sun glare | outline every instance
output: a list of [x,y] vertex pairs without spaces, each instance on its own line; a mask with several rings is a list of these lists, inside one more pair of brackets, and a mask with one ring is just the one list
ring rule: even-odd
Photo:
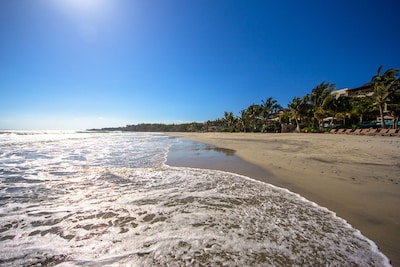
[[95,17],[102,16],[109,12],[110,6],[111,1],[101,0],[60,0],[57,2],[62,10],[75,16],[79,16],[86,17],[86,16]]
[[62,0],[63,5],[66,7],[74,9],[77,11],[86,12],[94,12],[99,11],[99,10],[104,3],[104,1],[98,0]]
[[71,22],[76,28],[79,35],[83,40],[89,43],[97,42],[96,41],[101,33],[102,25],[106,24],[111,25],[111,23],[115,17],[114,15],[115,7],[115,2],[110,0],[58,0],[51,3],[56,5],[57,9],[64,14],[66,19]]

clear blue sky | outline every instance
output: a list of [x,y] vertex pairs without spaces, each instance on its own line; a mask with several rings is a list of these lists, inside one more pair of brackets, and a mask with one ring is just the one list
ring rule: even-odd
[[273,96],[284,108],[296,96],[302,96],[310,92],[314,86],[324,81],[335,83],[337,88],[356,87],[369,81],[381,64],[386,68],[400,68],[400,2],[396,0],[373,1],[369,0],[285,1],[181,0],[1,0],[0,5],[0,129],[81,129],[151,122],[175,123],[212,120],[223,116],[224,110],[236,113],[254,103]]

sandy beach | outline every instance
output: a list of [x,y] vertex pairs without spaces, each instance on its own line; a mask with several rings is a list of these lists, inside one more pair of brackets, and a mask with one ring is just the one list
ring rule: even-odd
[[[400,137],[343,135],[337,134],[271,134],[249,133],[177,133],[173,135],[191,140],[214,145],[221,148],[233,149],[240,158],[265,170],[265,177],[252,177],[277,186],[283,187],[335,212],[377,244],[381,251],[391,259],[393,266],[400,266],[400,144]],[[245,170],[240,174],[246,174],[251,177],[255,173],[250,170]]]

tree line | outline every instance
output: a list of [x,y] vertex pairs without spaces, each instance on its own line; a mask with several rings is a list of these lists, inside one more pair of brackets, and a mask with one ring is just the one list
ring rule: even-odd
[[[334,127],[356,128],[363,127],[380,127],[385,128],[389,127],[398,128],[400,113],[400,88],[399,69],[389,69],[382,73],[382,65],[367,85],[368,90],[352,96],[332,94],[336,91],[335,84],[328,82],[322,82],[313,88],[311,92],[301,97],[295,97],[288,103],[286,108],[282,107],[273,97],[268,97],[259,104],[252,104],[236,115],[232,112],[225,111],[223,117],[215,120],[202,123],[197,122],[178,124],[168,124],[146,123],[121,127],[100,129],[107,131],[129,131],[152,132],[197,132],[216,131],[239,132],[271,132],[294,131],[299,132],[303,131],[312,132],[328,130]],[[391,125],[387,125],[385,121],[385,115],[392,116]],[[339,127],[334,123],[338,120],[342,121]],[[328,126],[323,120],[330,117]]]
[[[224,126],[223,131],[260,132],[278,132],[283,131],[282,127],[288,125],[293,127],[285,127],[290,131],[320,131],[325,128],[329,129],[335,126],[335,121],[341,120],[340,127],[354,128],[361,127],[378,127],[386,128],[389,126],[385,121],[385,114],[392,117],[391,127],[397,128],[400,114],[400,81],[397,77],[399,73],[400,69],[389,69],[382,74],[382,67],[379,67],[376,75],[372,77],[370,83],[367,84],[368,90],[353,96],[341,95],[332,94],[336,91],[335,84],[328,82],[323,82],[314,87],[310,93],[300,97],[294,97],[285,109],[274,99],[270,97],[265,100],[260,104],[253,104],[245,109],[241,110],[237,117],[231,112],[225,111],[222,119]],[[329,125],[324,124],[324,119],[329,118]],[[379,117],[380,123],[376,123]]]
[[[99,130],[101,131],[118,131],[141,132],[194,132],[207,131],[208,129],[207,124],[205,123],[192,122],[192,123],[173,124],[151,123],[143,123],[135,125],[128,125],[124,127],[115,127],[103,128]],[[99,131],[98,129],[90,129],[90,131]]]

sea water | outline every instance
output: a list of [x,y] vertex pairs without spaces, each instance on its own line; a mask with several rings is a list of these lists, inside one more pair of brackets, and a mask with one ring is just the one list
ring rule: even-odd
[[286,190],[231,173],[212,170],[167,166],[166,159],[170,147],[179,144],[180,139],[153,133],[87,133],[65,132],[0,132],[0,266],[41,266],[45,265],[74,266],[298,266],[390,266],[389,260],[379,251],[374,243],[332,212]]

